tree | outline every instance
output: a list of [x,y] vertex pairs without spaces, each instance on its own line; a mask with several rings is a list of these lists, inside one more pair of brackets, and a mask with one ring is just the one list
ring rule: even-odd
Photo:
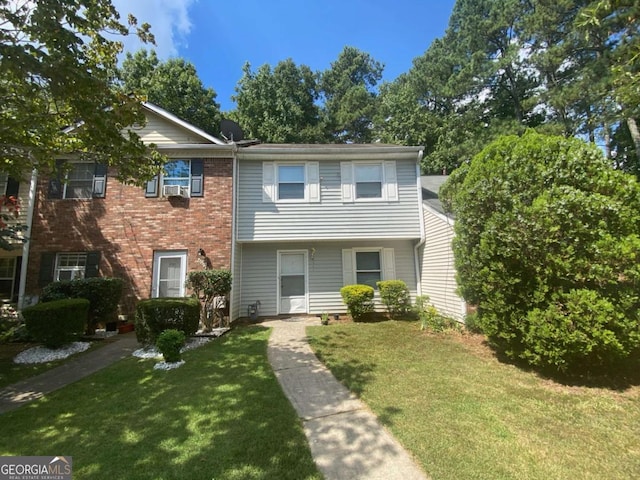
[[640,269],[640,186],[634,177],[612,168],[598,148],[579,140],[528,132],[524,137],[506,136],[490,144],[467,165],[456,171],[441,193],[456,215],[454,249],[461,293],[468,302],[478,306],[479,324],[494,344],[508,356],[523,359],[533,365],[569,371],[580,367],[610,367],[636,353],[640,350]]
[[243,128],[245,135],[268,143],[314,143],[322,141],[323,137],[319,125],[319,111],[315,101],[318,95],[315,75],[307,65],[298,66],[290,59],[278,63],[273,69],[266,64],[258,68],[255,73],[248,62],[243,66],[243,75],[236,87],[237,94],[233,98],[237,103],[237,109],[233,116]]
[[324,98],[324,118],[325,126],[333,142],[340,143],[344,142],[367,143],[373,139],[373,124],[377,103],[377,95],[374,89],[382,77],[383,65],[375,60],[367,53],[361,51],[356,48],[347,46],[342,51],[335,62],[331,63],[331,68],[321,73],[320,81],[320,89]]
[[219,135],[219,125],[221,117],[220,105],[214,101],[217,95],[213,89],[204,87],[193,64],[181,58],[173,58],[163,62],[159,61],[155,52],[142,49],[134,54],[127,53],[121,69],[120,74],[125,89],[147,97],[149,101],[163,108],[182,119],[212,135]]
[[35,2],[1,0],[0,5],[0,164],[0,170],[17,179],[25,179],[35,167],[46,174],[55,170],[56,157],[72,154],[91,160],[117,166],[120,180],[140,184],[155,173],[160,158],[146,147],[134,132],[122,128],[145,120],[139,100],[113,88],[113,73],[116,69],[117,56],[122,50],[122,43],[107,38],[106,33],[136,34],[144,41],[154,41],[147,24],[138,27],[136,19],[130,15],[126,26],[120,23],[119,15],[109,0],[39,0]]

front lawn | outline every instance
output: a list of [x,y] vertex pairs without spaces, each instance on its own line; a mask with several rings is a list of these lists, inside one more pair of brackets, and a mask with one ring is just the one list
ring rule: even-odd
[[153,370],[153,361],[131,357],[31,404],[0,416],[0,455],[60,455],[73,457],[74,479],[293,479],[321,479],[313,461],[298,417],[283,393],[271,369],[266,355],[269,330],[254,326],[233,330],[223,337],[183,355],[186,365],[171,371]]
[[307,328],[312,347],[338,378],[362,398],[417,460],[434,480],[489,479],[623,479],[640,478],[640,389],[638,383],[620,390],[563,385],[508,364],[500,363],[478,337],[455,334],[432,335],[419,330],[419,323],[389,321],[378,323],[354,323]]

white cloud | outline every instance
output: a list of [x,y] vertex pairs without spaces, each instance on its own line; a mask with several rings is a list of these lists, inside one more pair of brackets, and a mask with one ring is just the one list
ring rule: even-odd
[[143,44],[134,35],[118,39],[124,43],[125,52],[134,52],[140,48],[155,49],[160,59],[165,59],[178,54],[178,48],[187,44],[187,39],[192,27],[188,12],[189,8],[196,0],[112,0],[112,3],[121,15],[121,22],[126,23],[128,14],[132,14],[138,19],[138,24],[147,23],[151,24],[151,31],[155,37],[156,46]]

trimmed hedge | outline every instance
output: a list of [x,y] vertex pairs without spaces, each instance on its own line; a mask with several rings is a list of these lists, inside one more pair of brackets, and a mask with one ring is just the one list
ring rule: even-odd
[[93,333],[100,322],[104,324],[118,320],[116,314],[123,288],[123,280],[119,278],[103,277],[96,277],[67,281],[54,282],[44,287],[41,297],[41,303],[67,298],[83,298],[89,300],[90,304],[87,328],[87,333]]
[[174,329],[181,331],[187,336],[194,334],[198,329],[200,317],[200,302],[194,298],[154,298],[139,301],[136,306],[135,323],[136,340],[145,345],[155,344],[159,335],[165,330]]
[[401,280],[387,280],[377,282],[376,284],[380,292],[381,301],[387,308],[390,315],[402,315],[411,311],[411,305],[410,292],[405,282]]
[[58,348],[73,341],[83,333],[86,326],[90,304],[87,299],[63,299],[44,303],[40,303],[22,310],[22,314],[29,334],[32,338],[50,348]]
[[374,288],[368,285],[357,284],[353,285],[348,285],[341,288],[340,293],[349,313],[355,321],[360,320],[365,314],[374,311],[374,306],[373,302],[374,294]]

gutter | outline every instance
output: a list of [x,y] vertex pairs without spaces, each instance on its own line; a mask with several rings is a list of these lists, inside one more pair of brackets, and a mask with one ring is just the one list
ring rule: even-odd
[[26,241],[23,246],[22,253],[22,258],[18,296],[18,310],[22,310],[24,307],[27,273],[27,269],[29,261],[30,238],[35,202],[35,198],[37,183],[37,169],[32,169],[28,199],[28,208],[26,222],[27,229],[25,235]]
[[232,218],[231,227],[231,248],[230,269],[232,276],[232,286],[230,294],[229,315],[229,322],[231,323],[234,318],[234,304],[235,292],[237,281],[234,277],[235,271],[236,233],[236,213],[237,203],[236,198],[237,194],[238,170],[238,149],[237,145],[233,142],[232,154],[233,152],[232,161],[232,210],[231,214]]
[[416,161],[416,185],[418,196],[419,226],[420,224],[420,239],[414,246],[414,259],[416,276],[417,294],[422,295],[421,268],[419,250],[426,242],[426,237],[424,225],[424,216],[422,196],[421,177],[421,161],[423,157],[424,151],[421,149],[418,153]]

